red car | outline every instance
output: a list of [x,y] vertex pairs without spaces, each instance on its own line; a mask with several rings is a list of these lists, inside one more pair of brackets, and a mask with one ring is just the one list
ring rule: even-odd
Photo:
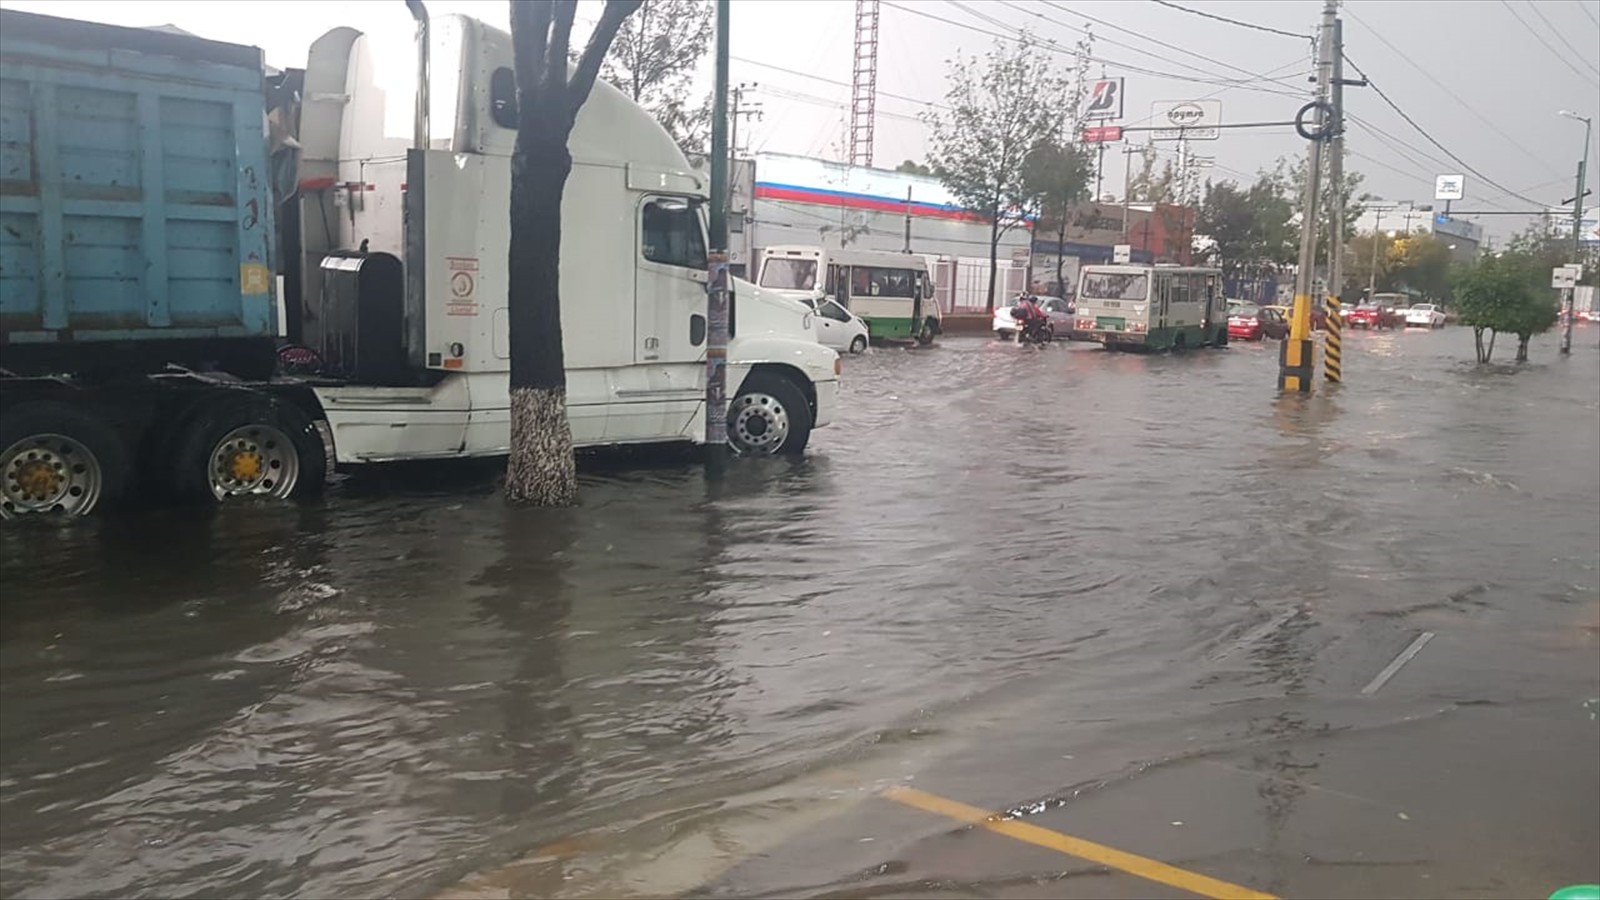
[[1247,305],[1235,307],[1229,311],[1228,326],[1228,336],[1230,340],[1255,341],[1270,337],[1276,339],[1286,338],[1289,331],[1289,322],[1277,311],[1269,307],[1265,308]]
[[1362,304],[1344,312],[1344,325],[1348,328],[1362,328],[1372,330],[1403,327],[1404,323],[1403,317],[1392,307]]

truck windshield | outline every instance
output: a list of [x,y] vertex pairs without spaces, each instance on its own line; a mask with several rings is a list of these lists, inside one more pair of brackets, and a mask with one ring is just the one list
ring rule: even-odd
[[1079,296],[1079,300],[1144,300],[1148,293],[1148,275],[1143,273],[1097,272],[1089,272],[1084,275]]
[[761,271],[759,285],[765,287],[789,290],[810,290],[817,285],[817,271],[818,265],[816,259],[805,259],[773,257],[766,260]]

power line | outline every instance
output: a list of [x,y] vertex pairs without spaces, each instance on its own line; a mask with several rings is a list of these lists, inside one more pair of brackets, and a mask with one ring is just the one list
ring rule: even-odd
[[1420,134],[1452,160],[1486,183],[1506,194],[1536,205],[1540,203],[1509,189],[1498,183],[1467,163],[1437,140],[1400,107],[1346,54],[1344,58],[1386,104]]
[[1477,107],[1468,103],[1449,87],[1421,66],[1387,39],[1375,28],[1347,7],[1345,13],[1353,20],[1359,23],[1381,43],[1459,104],[1514,147],[1533,159],[1543,167],[1553,171],[1558,171],[1546,161],[1520,143],[1498,124],[1483,114]]
[[1305,40],[1311,39],[1309,35],[1296,33],[1229,18],[1195,9],[1184,7],[1166,0],[1152,0],[1159,5],[1187,13],[1254,30]]
[[[1452,168],[1455,164],[1432,152],[1419,148],[1396,135],[1390,134],[1347,112],[1346,118],[1369,134],[1372,138],[1397,157],[1404,160],[1414,166],[1420,171],[1426,172],[1428,167],[1418,162],[1416,157],[1420,157],[1426,162],[1432,164],[1434,173]],[[1483,202],[1492,205],[1505,206],[1503,201],[1485,198]]]
[[1579,7],[1592,22],[1598,27],[1600,27],[1600,17],[1590,10],[1585,2],[1579,2]]
[[[747,58],[732,56],[731,59],[738,62],[846,88],[852,87],[850,82],[834,79]],[[949,110],[948,105],[880,90],[878,96]]]
[[[1091,55],[1088,60],[1160,78],[1190,82],[1233,85],[1248,90],[1287,95],[1288,92],[1271,88],[1249,86],[1249,82],[1233,79],[1197,78],[1193,76],[1161,71]],[[889,0],[883,0],[884,5],[924,18],[1003,40],[1020,43],[1018,36],[989,30],[964,22],[957,21]],[[1016,32],[1018,29],[992,17],[973,11],[954,0],[946,0],[970,15]],[[1076,51],[1055,45],[1051,42],[1041,41],[1038,45],[1040,49],[1074,58],[1081,56]]]
[[[1066,7],[1054,0],[1043,0],[1045,5],[1070,15],[1076,15],[1088,21],[1131,34],[1162,47],[1189,55],[1215,65],[1241,73],[1266,82],[1282,83],[1282,79],[1268,77],[1264,74],[1250,71],[1215,58],[1162,40],[1093,16]],[[1148,51],[1137,50],[1147,55],[1156,56]]]
[[1587,82],[1590,80],[1590,76],[1581,71],[1568,60],[1536,30],[1505,0],[1500,0],[1501,5],[1509,11],[1526,30],[1531,34],[1558,60]]
[[1529,8],[1550,30],[1553,35],[1577,57],[1579,61],[1593,71],[1596,75],[1600,77],[1600,69],[1591,63],[1585,58],[1584,54],[1572,45],[1561,32],[1539,9],[1536,4],[1528,2]]

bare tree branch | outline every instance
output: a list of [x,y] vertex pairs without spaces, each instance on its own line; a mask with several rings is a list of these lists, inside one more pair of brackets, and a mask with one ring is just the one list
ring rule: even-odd
[[518,92],[519,109],[532,109],[533,98],[539,89],[539,81],[544,68],[552,9],[551,2],[531,2],[527,0],[511,0],[510,12],[513,34],[531,34],[532,40],[526,43],[514,42],[514,60]]
[[570,83],[570,93],[569,122],[574,122],[578,113],[591,91],[607,52],[624,20],[643,5],[643,0],[607,0],[602,15],[578,64],[577,69]]

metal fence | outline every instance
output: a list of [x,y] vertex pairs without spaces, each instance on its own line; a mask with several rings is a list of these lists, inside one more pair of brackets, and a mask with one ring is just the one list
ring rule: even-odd
[[[988,307],[989,260],[985,258],[959,257],[955,258],[944,257],[931,261],[936,296],[942,313],[962,313],[985,312]],[[1007,305],[1010,299],[1026,287],[1026,268],[1017,261],[1002,259],[998,261],[995,298],[996,306]]]

